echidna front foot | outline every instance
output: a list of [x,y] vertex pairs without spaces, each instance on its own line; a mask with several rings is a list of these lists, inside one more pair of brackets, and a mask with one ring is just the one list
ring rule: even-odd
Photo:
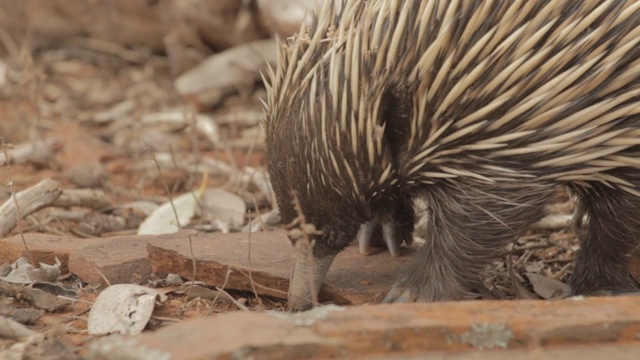
[[321,257],[312,256],[312,251],[310,246],[302,241],[297,241],[294,247],[296,262],[292,272],[289,287],[287,309],[293,311],[302,311],[310,309],[315,305],[313,300],[317,296],[325,276],[333,261],[336,255],[332,254]]

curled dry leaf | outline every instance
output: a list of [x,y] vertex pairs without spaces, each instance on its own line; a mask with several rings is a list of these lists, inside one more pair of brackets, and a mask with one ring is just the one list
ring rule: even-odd
[[60,141],[56,138],[52,137],[45,140],[37,140],[16,145],[16,146],[8,150],[8,160],[3,152],[0,152],[0,165],[4,165],[9,161],[13,163],[23,163],[31,161],[36,163],[41,162],[45,162],[54,152],[54,146]]
[[536,223],[532,224],[530,228],[537,229],[554,230],[565,229],[570,227],[573,220],[573,214],[561,214],[559,215],[548,215]]
[[257,3],[260,15],[263,20],[264,24],[270,31],[279,35],[288,36],[296,32],[299,28],[306,15],[312,10],[315,4],[315,0],[258,0]]
[[126,335],[137,335],[143,330],[152,315],[156,300],[165,301],[167,297],[162,292],[149,288],[133,284],[117,284],[108,287],[100,293],[90,311],[88,321],[88,333],[94,335],[99,335],[113,333],[118,333]]
[[215,54],[209,57],[196,66],[190,69],[177,78],[174,85],[178,93],[183,96],[199,98],[200,102],[205,105],[211,105],[220,99],[222,93],[245,86],[250,86],[260,79],[260,70],[266,68],[267,63],[274,64],[277,58],[277,46],[275,38],[255,41],[237,46]]
[[[205,173],[205,178],[197,191],[183,194],[163,204],[154,211],[149,217],[144,220],[138,229],[138,235],[153,235],[174,233],[180,230],[180,228],[187,225],[195,214],[195,211],[198,205],[198,201],[202,198],[207,181],[207,177]],[[176,223],[176,216],[179,223]]]
[[127,99],[103,111],[94,114],[92,120],[93,122],[98,123],[103,123],[108,122],[122,118],[126,116],[134,110],[136,106],[136,102],[131,99]]
[[219,132],[217,124],[211,117],[203,114],[196,114],[185,109],[175,109],[171,110],[144,115],[141,120],[141,123],[146,126],[158,125],[168,127],[168,130],[177,130],[193,123],[195,123],[195,128],[206,136],[213,144],[217,144],[219,141]]
[[60,270],[61,262],[56,258],[56,265],[51,265],[40,263],[37,269],[29,263],[28,258],[22,257],[15,262],[11,267],[11,271],[5,276],[0,277],[0,280],[11,283],[28,284],[35,282],[53,282],[57,280],[60,275]]
[[[9,318],[0,315],[0,338],[11,339],[26,339],[36,337],[31,341],[35,340],[38,342],[44,340],[44,335],[40,334],[29,329],[25,326]],[[2,353],[0,353],[0,358],[3,358]]]
[[222,189],[208,189],[202,198],[201,203],[202,210],[205,216],[213,220],[217,220],[221,224],[223,229],[240,228],[244,222],[244,216],[246,212],[246,205],[242,198],[237,195]]
[[534,291],[540,296],[545,299],[553,299],[564,298],[570,296],[571,292],[570,286],[557,280],[546,277],[538,274],[532,273],[525,273],[525,274],[531,283]]
[[125,209],[131,209],[139,212],[147,216],[151,215],[159,206],[159,205],[153,202],[144,200],[138,200],[140,201],[135,201],[118,206],[118,208]]
[[255,232],[264,230],[268,230],[270,227],[275,226],[281,223],[280,211],[277,207],[264,214],[262,214],[257,218],[253,219],[250,224],[248,224],[241,230],[244,232]]

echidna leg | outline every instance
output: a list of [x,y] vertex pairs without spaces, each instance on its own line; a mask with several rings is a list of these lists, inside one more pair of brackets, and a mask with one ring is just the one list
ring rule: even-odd
[[609,291],[637,289],[637,284],[629,274],[628,270],[629,256],[636,248],[640,239],[640,198],[632,194],[623,191],[610,188],[600,184],[592,184],[592,188],[580,187],[572,188],[578,197],[578,207],[574,224],[576,232],[581,241],[579,250],[576,254],[574,260],[574,269],[569,281],[574,294],[599,294]]
[[547,185],[514,183],[490,186],[470,183],[450,186],[434,186],[427,195],[429,224],[426,229],[425,243],[418,251],[412,264],[402,272],[396,283],[386,297],[384,302],[402,302],[425,301],[456,300],[472,297],[472,289],[481,283],[481,277],[487,265],[496,258],[505,245],[517,238],[529,225],[543,217],[545,204],[551,196],[553,189]]

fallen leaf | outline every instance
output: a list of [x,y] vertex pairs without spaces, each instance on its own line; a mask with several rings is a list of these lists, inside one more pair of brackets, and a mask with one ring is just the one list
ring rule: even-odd
[[11,267],[11,269],[7,275],[0,277],[0,280],[11,283],[28,284],[35,282],[53,282],[57,280],[60,275],[60,270],[61,262],[56,258],[56,265],[50,265],[42,263],[38,263],[40,267],[36,269],[33,265],[30,264],[27,258],[23,257],[15,262]]
[[546,277],[538,274],[532,273],[525,273],[525,274],[531,283],[534,291],[540,296],[545,299],[553,299],[562,298],[570,296],[571,292],[570,286],[557,280]]
[[143,330],[152,315],[156,300],[165,301],[167,297],[162,293],[153,289],[133,284],[117,284],[108,287],[100,293],[90,311],[88,319],[88,330],[89,334],[96,335],[115,333],[119,333],[125,335],[137,335]]
[[242,229],[242,232],[251,232],[264,231],[268,230],[277,225],[281,223],[280,212],[278,208],[274,208],[268,212],[260,215],[258,218],[255,218]]
[[[138,235],[153,235],[174,233],[180,230],[180,228],[188,225],[190,221],[195,214],[199,199],[202,198],[207,180],[206,175],[198,191],[186,193],[175,198],[171,201],[166,202],[160,206],[148,217],[142,222],[138,229]],[[176,216],[179,222],[179,227],[176,223]]]
[[210,116],[202,114],[196,114],[184,109],[175,109],[161,112],[144,115],[141,119],[141,123],[146,126],[157,126],[159,125],[167,127],[168,130],[178,130],[189,124],[194,123],[197,130],[205,135],[212,144],[217,144],[220,139],[218,127],[217,123]]
[[241,227],[245,220],[246,206],[242,198],[237,195],[222,189],[209,189],[204,194],[201,201],[202,210],[205,215],[212,220],[220,222],[221,228],[227,232],[231,229],[235,229]]

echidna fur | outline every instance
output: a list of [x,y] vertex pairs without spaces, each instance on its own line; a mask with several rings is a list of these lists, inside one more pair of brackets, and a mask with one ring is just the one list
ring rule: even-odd
[[[298,216],[292,205],[294,192],[308,221],[323,232],[314,239],[313,265],[300,249],[288,300],[292,309],[307,308],[334,256],[354,239],[362,223],[392,224],[406,240],[416,222],[411,200],[420,195],[428,204],[428,230],[414,261],[400,276],[385,300],[389,302],[426,301],[468,298],[486,267],[506,245],[544,215],[543,209],[558,186],[568,186],[578,198],[577,231],[582,241],[570,283],[575,294],[611,289],[628,289],[636,286],[626,270],[627,259],[640,238],[640,1],[509,0],[353,0],[339,1],[327,0],[298,34],[281,45],[278,66],[268,72],[265,126],[269,172],[285,224]],[[312,290],[306,278],[312,276],[318,285]]]

